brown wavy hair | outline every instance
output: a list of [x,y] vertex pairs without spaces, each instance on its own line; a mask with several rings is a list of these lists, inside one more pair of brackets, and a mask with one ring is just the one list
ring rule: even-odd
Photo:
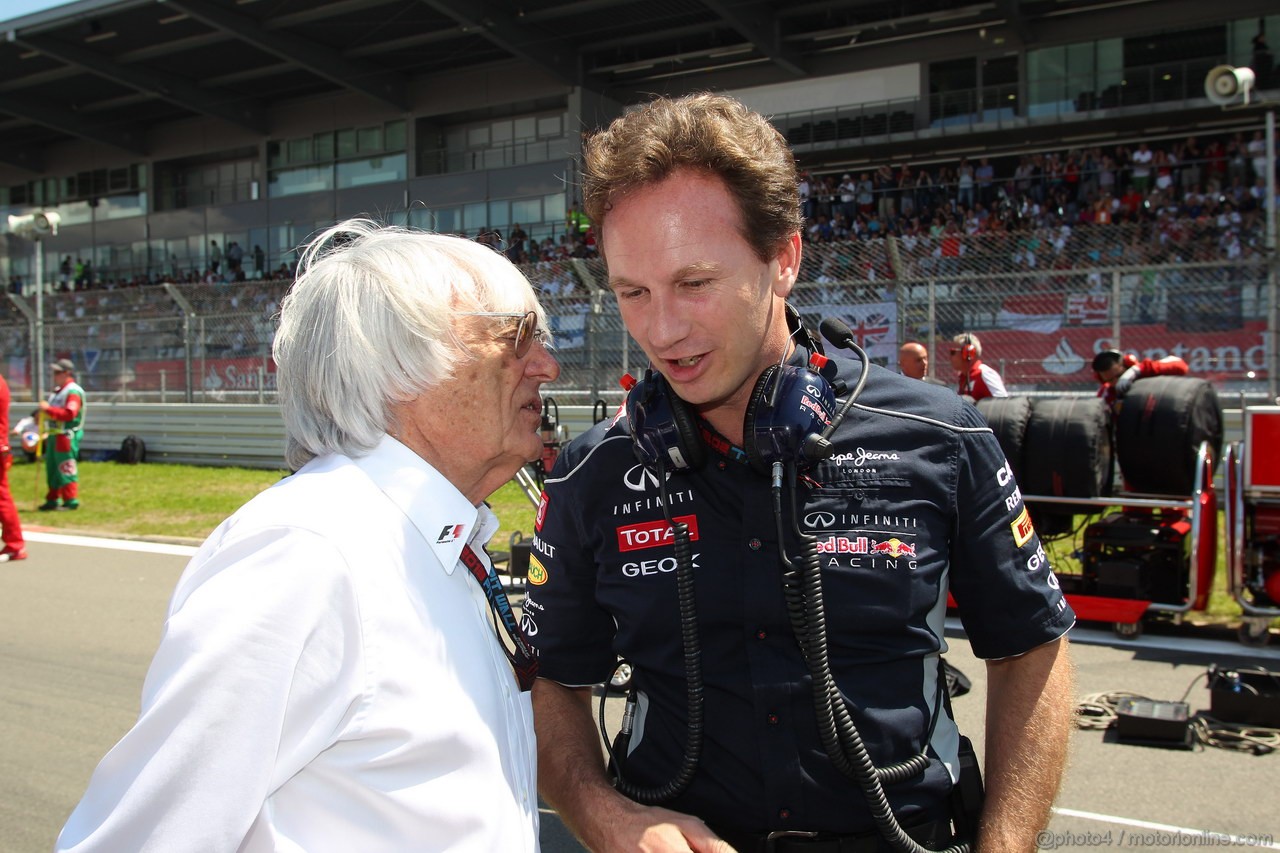
[[601,237],[602,226],[615,200],[632,191],[664,180],[679,169],[693,169],[720,177],[737,203],[741,214],[742,235],[762,262],[774,258],[783,243],[802,228],[796,161],[785,140],[767,119],[732,98],[703,92],[675,99],[658,98],[614,120],[609,127],[589,137],[584,147],[582,177],[584,210],[593,222],[602,251],[608,253]]

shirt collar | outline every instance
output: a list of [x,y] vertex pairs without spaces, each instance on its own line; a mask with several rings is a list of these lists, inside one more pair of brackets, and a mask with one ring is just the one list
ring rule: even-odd
[[496,533],[500,522],[486,505],[475,506],[435,468],[392,436],[384,435],[377,447],[367,455],[353,460],[414,525],[448,574],[453,574],[464,545],[469,544],[477,551]]

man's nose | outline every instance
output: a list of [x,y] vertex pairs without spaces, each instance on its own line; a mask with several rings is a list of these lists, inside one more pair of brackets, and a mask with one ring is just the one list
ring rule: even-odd
[[665,294],[655,294],[647,310],[647,331],[650,345],[659,351],[676,344],[688,335],[689,323],[687,311],[682,309],[675,299]]
[[561,369],[559,364],[544,343],[536,341],[529,355],[529,359],[526,368],[526,374],[544,383],[552,382],[560,375]]

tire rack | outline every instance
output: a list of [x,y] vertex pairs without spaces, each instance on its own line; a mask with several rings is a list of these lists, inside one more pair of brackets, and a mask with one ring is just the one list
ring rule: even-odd
[[1259,603],[1254,597],[1247,571],[1245,553],[1254,535],[1250,514],[1260,508],[1274,511],[1280,508],[1280,484],[1262,482],[1267,479],[1251,469],[1250,447],[1266,447],[1271,436],[1262,436],[1259,429],[1264,423],[1273,429],[1280,415],[1280,407],[1249,407],[1244,410],[1246,429],[1244,442],[1231,442],[1225,450],[1224,460],[1226,497],[1225,504],[1226,547],[1229,591],[1244,613],[1244,620],[1239,632],[1240,641],[1249,645],[1263,645],[1268,641],[1270,620],[1280,617],[1280,606]]
[[[1023,495],[1024,503],[1046,503],[1096,508],[1119,507],[1162,509],[1181,509],[1190,511],[1190,547],[1188,581],[1185,599],[1182,605],[1138,599],[1108,597],[1076,593],[1065,594],[1066,598],[1080,620],[1111,622],[1115,633],[1122,638],[1135,638],[1140,635],[1143,617],[1148,611],[1177,614],[1191,611],[1202,595],[1206,596],[1216,570],[1216,537],[1207,543],[1202,541],[1202,533],[1216,525],[1217,498],[1212,476],[1213,454],[1208,442],[1201,442],[1197,452],[1196,471],[1192,494],[1186,498],[1128,493],[1105,497],[1088,498],[1035,495]],[[1200,589],[1200,567],[1202,558],[1210,560],[1204,590]],[[1207,546],[1209,552],[1201,554]]]

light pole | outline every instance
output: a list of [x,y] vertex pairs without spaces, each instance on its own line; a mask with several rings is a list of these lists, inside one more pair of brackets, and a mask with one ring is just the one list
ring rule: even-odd
[[[1280,284],[1277,279],[1277,267],[1280,263],[1277,253],[1277,203],[1275,125],[1275,110],[1269,107],[1265,114],[1265,193],[1266,231],[1264,242],[1267,257],[1268,305],[1267,325],[1269,354],[1268,367],[1268,397],[1275,401],[1277,394],[1277,374],[1280,370],[1280,344],[1277,340],[1277,312],[1280,308],[1276,294]],[[1209,71],[1205,80],[1205,93],[1210,102],[1226,110],[1248,107],[1251,102],[1251,93],[1257,77],[1251,68],[1219,65]]]
[[35,247],[36,311],[32,362],[34,395],[37,402],[43,398],[44,353],[44,318],[43,314],[44,276],[44,258],[40,239],[47,234],[56,236],[61,215],[52,211],[10,216],[8,222],[10,232],[32,241]]

